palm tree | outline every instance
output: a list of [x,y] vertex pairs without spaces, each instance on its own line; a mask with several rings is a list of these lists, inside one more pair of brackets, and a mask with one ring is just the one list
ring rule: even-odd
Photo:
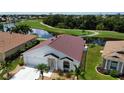
[[77,78],[78,80],[80,75],[83,79],[85,79],[84,74],[85,76],[85,73],[82,69],[80,65],[79,67],[75,65],[74,64],[75,68],[74,74]]
[[15,25],[17,26],[13,28],[12,31],[12,32],[24,34],[28,34],[32,32],[32,31],[31,27],[25,24],[21,25]]
[[39,64],[38,66],[37,64],[37,69],[40,70],[40,74],[42,75],[42,81],[44,77],[43,74],[44,71],[48,71],[48,66],[45,64]]
[[9,62],[3,61],[1,63],[1,69],[3,69],[7,75],[7,79],[10,75],[9,72],[9,68],[7,67],[11,64]]

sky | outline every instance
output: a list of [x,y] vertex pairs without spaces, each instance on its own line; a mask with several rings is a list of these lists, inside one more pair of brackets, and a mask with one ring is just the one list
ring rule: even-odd
[[124,1],[120,0],[0,0],[0,12],[114,12],[112,11],[117,12],[123,12],[124,10]]
[[71,15],[114,15],[119,14],[124,15],[124,12],[0,12],[0,15],[24,15],[22,14],[29,15],[42,15],[43,14],[48,15],[52,13],[53,14],[58,14]]

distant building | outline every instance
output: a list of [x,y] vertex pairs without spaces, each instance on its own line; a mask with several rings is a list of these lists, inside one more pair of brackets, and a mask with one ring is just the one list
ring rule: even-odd
[[4,32],[8,32],[8,30],[12,30],[12,28],[16,26],[15,25],[14,23],[6,23],[8,24],[3,24],[3,30]]

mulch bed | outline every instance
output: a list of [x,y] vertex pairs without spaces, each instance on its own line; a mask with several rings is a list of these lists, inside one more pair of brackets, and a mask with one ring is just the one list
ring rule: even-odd
[[97,71],[103,74],[107,73],[106,72],[102,67],[97,67]]

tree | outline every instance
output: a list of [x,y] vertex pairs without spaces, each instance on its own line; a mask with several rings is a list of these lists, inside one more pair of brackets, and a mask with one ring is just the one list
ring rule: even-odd
[[64,23],[67,29],[68,28],[72,28],[70,29],[74,28],[74,21],[73,23],[74,19],[73,21],[73,16],[67,16],[64,21]]
[[30,26],[24,24],[22,25],[15,25],[17,26],[13,28],[12,31],[13,32],[23,34],[28,34],[32,32],[32,28],[31,30]]
[[75,65],[74,64],[75,68],[74,74],[77,78],[78,80],[80,75],[83,79],[85,79],[84,75],[85,75],[84,71],[82,70],[81,66],[78,67]]
[[10,64],[10,62],[4,61],[2,61],[0,67],[1,65],[1,69],[2,69],[6,72],[7,72],[8,75],[8,69],[9,71],[8,67]]
[[98,24],[97,23],[96,30],[104,30],[104,24],[102,23]]
[[96,29],[96,22],[97,24],[96,16],[92,15],[87,15],[83,16],[84,27],[86,27],[83,29],[92,29],[90,30]]
[[123,32],[124,34],[124,19],[123,18],[119,18],[114,25],[114,30],[119,32]]
[[48,71],[48,66],[45,64],[39,64],[38,66],[37,64],[37,69],[40,70],[40,74],[42,75],[42,80],[44,78],[43,73],[44,71]]
[[44,23],[52,26],[57,26],[59,22],[60,23],[61,23],[63,19],[64,18],[60,15],[51,15],[49,16],[43,20]]
[[76,15],[51,15],[45,18],[44,18],[43,22],[49,25],[56,27],[64,28],[75,29],[81,29],[96,30],[108,30],[113,31],[124,32],[124,15],[116,14],[118,15],[82,15],[84,16]]
[[106,30],[108,30],[112,31],[113,30],[115,21],[114,16],[106,16],[105,20],[103,22],[104,25]]
[[4,24],[0,23],[0,29],[4,30],[3,29],[3,25]]

